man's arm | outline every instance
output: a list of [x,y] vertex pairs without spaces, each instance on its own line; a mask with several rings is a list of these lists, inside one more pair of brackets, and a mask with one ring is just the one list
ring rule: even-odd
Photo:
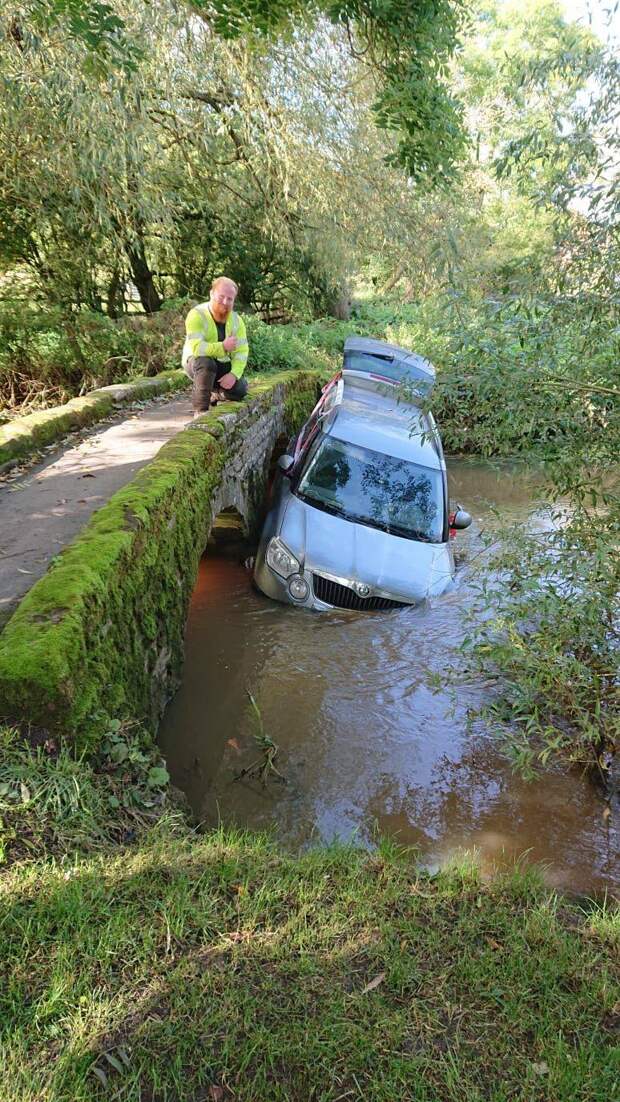
[[225,358],[226,352],[221,341],[209,342],[206,339],[206,328],[205,321],[198,309],[194,308],[188,312],[185,323],[186,337],[189,349],[189,354],[194,357],[206,357]]
[[245,325],[242,318],[239,317],[236,335],[236,345],[231,357],[231,371],[237,379],[240,379],[244,372],[248,360],[249,348]]

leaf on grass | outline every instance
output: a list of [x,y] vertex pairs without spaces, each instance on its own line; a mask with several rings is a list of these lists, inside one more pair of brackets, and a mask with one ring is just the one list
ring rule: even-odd
[[503,946],[494,939],[490,937],[486,937],[486,942],[492,949],[497,950],[501,950]]
[[385,971],[379,974],[362,989],[361,994],[365,994],[375,989],[382,983],[386,976]]
[[150,787],[158,787],[167,784],[170,779],[168,771],[163,767],[155,766],[149,770],[147,782]]
[[20,784],[20,790],[21,798],[23,803],[27,803],[30,801],[31,797],[30,791],[26,784],[22,781]]
[[130,1059],[126,1049],[122,1047],[118,1047],[116,1051],[126,1067],[130,1067]]
[[540,1062],[538,1063],[534,1063],[531,1065],[533,1070],[535,1074],[540,1075],[544,1075],[548,1074],[549,1070],[548,1064],[544,1062]]
[[112,1067],[120,1074],[124,1074],[124,1069],[122,1064],[120,1060],[110,1052],[104,1053],[105,1058]]
[[222,1087],[214,1084],[212,1084],[209,1089],[209,1095],[208,1095],[210,1102],[220,1102],[224,1097],[224,1091]]
[[96,1066],[92,1066],[90,1070],[100,1081],[104,1087],[108,1085],[108,1078],[105,1072],[100,1067]]

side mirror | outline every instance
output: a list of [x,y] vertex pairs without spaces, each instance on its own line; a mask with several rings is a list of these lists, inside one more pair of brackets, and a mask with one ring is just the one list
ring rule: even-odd
[[277,460],[277,466],[283,475],[290,475],[294,462],[294,458],[288,454],[284,454]]
[[468,528],[472,522],[472,517],[468,512],[460,508],[459,508],[454,515],[453,519],[450,526],[456,530],[462,530]]

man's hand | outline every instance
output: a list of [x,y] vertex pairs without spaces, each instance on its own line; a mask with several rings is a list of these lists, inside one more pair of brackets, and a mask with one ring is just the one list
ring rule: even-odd
[[225,390],[232,389],[237,381],[236,377],[231,371],[218,380],[217,386],[221,387]]
[[235,350],[238,342],[236,336],[230,335],[224,339],[223,343],[223,347],[226,352],[230,352]]

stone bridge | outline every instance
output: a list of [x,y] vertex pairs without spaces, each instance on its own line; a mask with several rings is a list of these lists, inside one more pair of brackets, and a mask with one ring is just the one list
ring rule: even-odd
[[165,445],[151,461],[99,511],[24,598],[0,636],[0,719],[71,737],[79,747],[95,746],[112,719],[134,719],[154,732],[164,707],[180,681],[186,616],[199,565],[215,519],[223,512],[236,510],[247,535],[253,535],[260,520],[270,467],[289,436],[302,424],[316,401],[322,378],[310,370],[271,376],[252,384],[249,397],[242,405],[220,407],[197,419]]

